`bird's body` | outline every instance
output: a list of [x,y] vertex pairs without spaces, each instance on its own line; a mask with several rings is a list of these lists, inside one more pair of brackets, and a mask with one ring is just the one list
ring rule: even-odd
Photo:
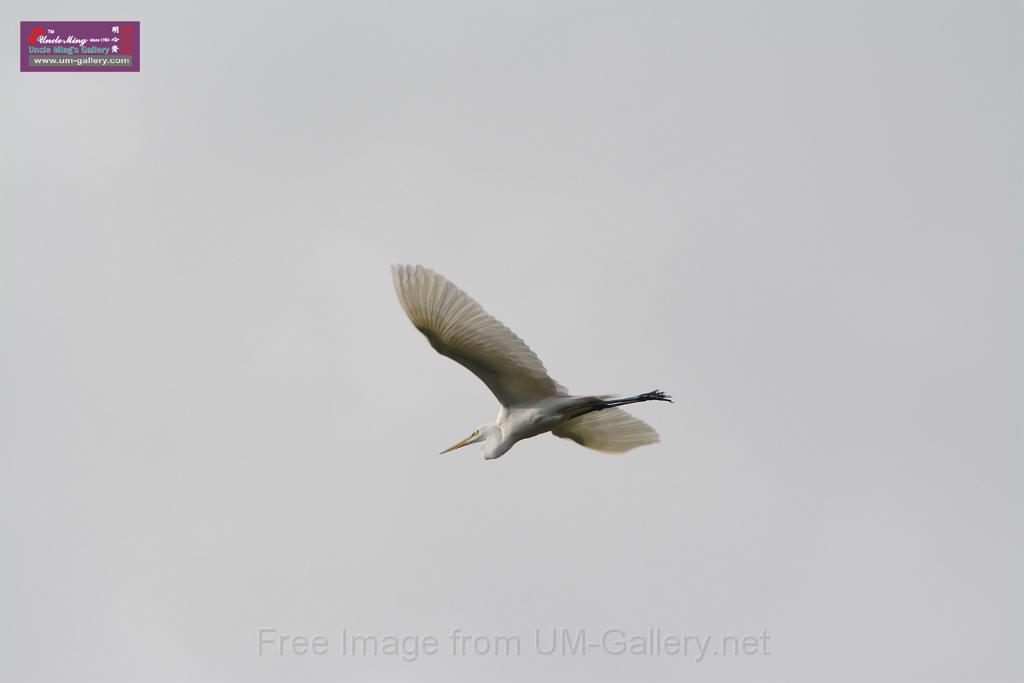
[[658,435],[650,426],[622,411],[618,406],[647,401],[671,401],[663,392],[655,391],[623,399],[611,399],[607,396],[574,396],[551,378],[538,358],[520,338],[486,312],[471,298],[437,273],[420,266],[393,266],[393,275],[397,296],[410,319],[438,352],[455,360],[477,375],[493,391],[501,406],[496,422],[478,428],[467,437],[443,452],[481,441],[485,459],[499,458],[518,441],[548,432],[603,452],[621,453],[637,446],[658,442]]
[[512,447],[516,442],[551,431],[567,420],[571,407],[576,400],[571,397],[553,397],[531,404],[522,406],[516,405],[509,407],[501,406],[495,423],[500,429],[504,437],[498,444],[492,455],[489,444],[484,446],[485,457],[498,457]]

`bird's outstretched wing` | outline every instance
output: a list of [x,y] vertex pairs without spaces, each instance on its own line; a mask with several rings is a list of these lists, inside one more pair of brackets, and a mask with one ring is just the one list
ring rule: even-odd
[[489,314],[474,300],[442,276],[422,266],[395,265],[391,268],[398,299],[412,323],[425,335],[435,350],[468,368],[486,384],[501,403],[506,406],[519,402],[539,400],[546,397],[565,395],[565,390],[548,375],[541,361],[518,336]]
[[600,411],[588,413],[580,417],[570,420],[551,431],[554,435],[564,438],[569,438],[586,447],[608,453],[623,453],[635,447],[657,443],[659,439],[658,433],[650,426],[619,408],[609,408]]

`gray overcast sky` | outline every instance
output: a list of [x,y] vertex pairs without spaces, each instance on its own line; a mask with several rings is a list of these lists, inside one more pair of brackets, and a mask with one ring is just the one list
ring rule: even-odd
[[[1020,2],[634,2],[92,3],[6,1],[0,12],[8,42],[21,19],[141,19],[141,74],[21,74],[10,43],[0,70],[0,539],[0,678],[13,681],[532,680],[1021,680],[1022,542],[1024,160],[1024,11]],[[437,452],[495,415],[498,406],[478,379],[433,352],[402,314],[389,281],[392,262],[424,263],[449,277],[529,342],[557,380],[577,392],[669,391],[678,402],[635,407],[662,435],[662,444],[612,458],[547,435],[523,443],[493,463],[471,448],[443,458]],[[769,633],[768,656],[543,656],[534,651],[534,628],[712,635]],[[414,661],[338,654],[341,628],[360,634],[438,636],[443,652]],[[329,638],[327,656],[257,656],[257,627]],[[451,630],[522,638],[520,657],[451,656],[444,647]]]

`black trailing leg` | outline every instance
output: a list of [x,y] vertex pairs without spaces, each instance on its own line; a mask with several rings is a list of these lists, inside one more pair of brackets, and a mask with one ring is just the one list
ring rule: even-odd
[[655,390],[632,397],[606,400],[604,399],[597,399],[591,400],[577,408],[572,416],[574,418],[579,417],[588,413],[635,403],[650,401],[657,401],[672,402],[672,398],[660,390]]

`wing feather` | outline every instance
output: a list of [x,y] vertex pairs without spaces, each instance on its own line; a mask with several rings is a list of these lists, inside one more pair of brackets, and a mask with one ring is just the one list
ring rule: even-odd
[[571,439],[586,447],[603,452],[616,454],[625,452],[639,446],[653,444],[659,442],[659,435],[652,427],[619,408],[609,408],[571,419],[551,432],[557,436]]
[[550,377],[539,359],[519,337],[488,313],[468,295],[442,276],[422,266],[395,265],[392,270],[396,293],[403,308],[414,326],[425,335],[435,350],[461,364],[479,377],[503,405],[539,400],[546,397],[565,395],[565,389]]

